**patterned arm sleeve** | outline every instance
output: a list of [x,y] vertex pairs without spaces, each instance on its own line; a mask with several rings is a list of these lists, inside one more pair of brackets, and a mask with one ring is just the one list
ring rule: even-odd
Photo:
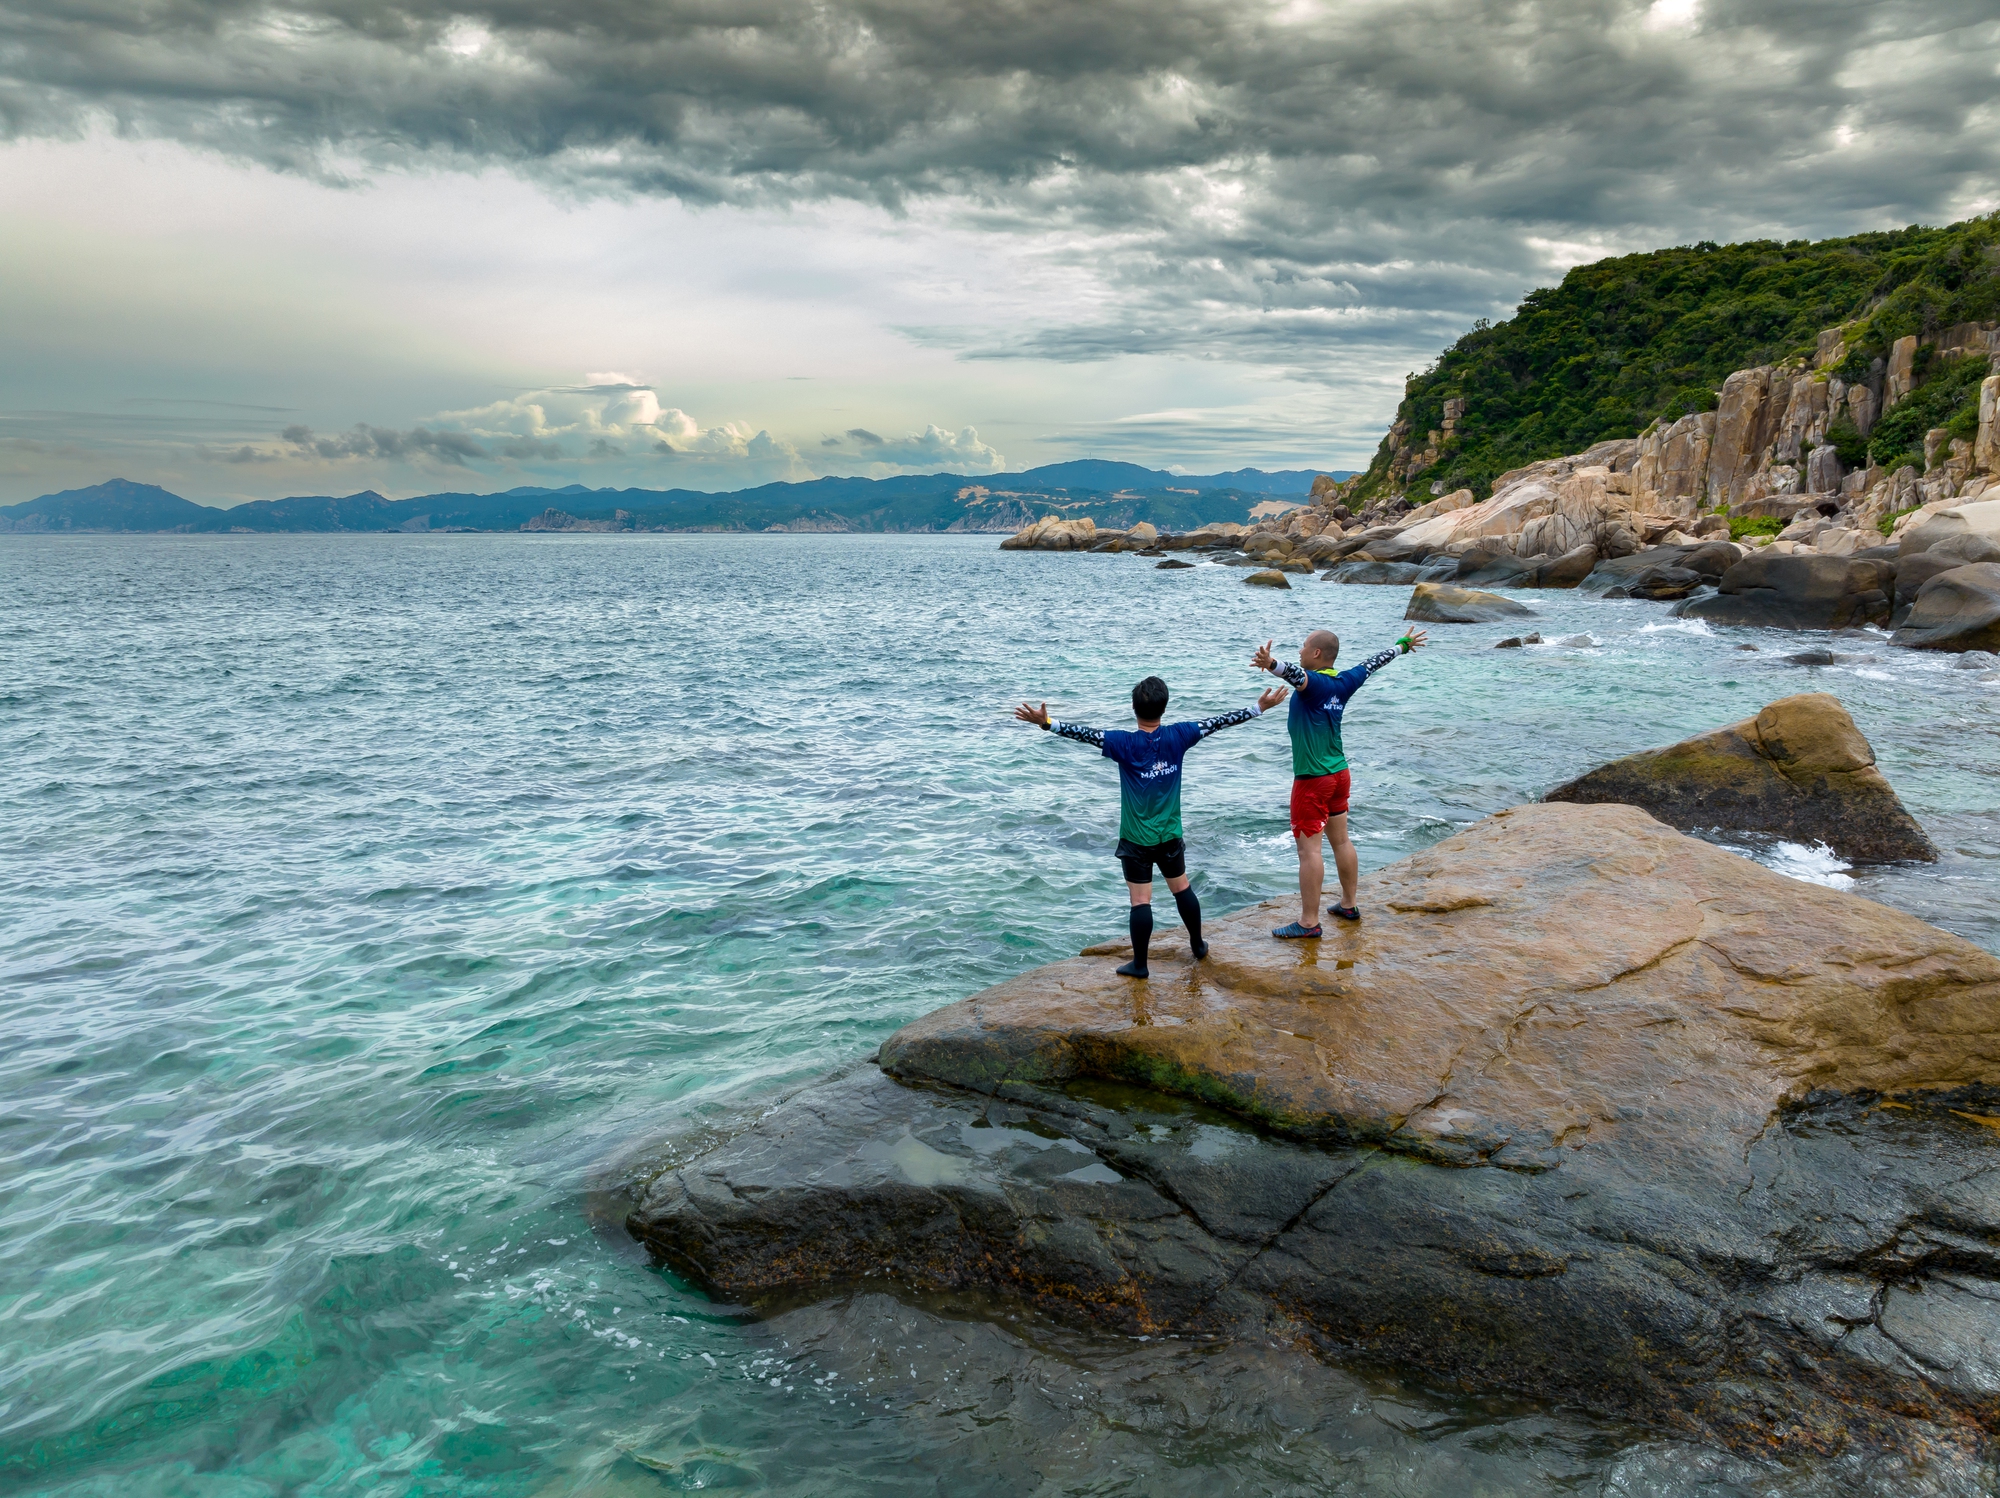
[[1050,731],[1057,736],[1101,748],[1104,744],[1104,730],[1066,722],[1056,721],[1051,724]]
[[1200,720],[1196,723],[1197,741],[1204,739],[1220,729],[1249,721],[1260,715],[1260,710],[1255,708],[1246,708],[1231,711],[1208,719]]
[[1343,703],[1375,673],[1398,657],[1399,651],[1391,647],[1373,655],[1356,667],[1340,674],[1335,683],[1336,694]]
[[1272,669],[1275,674],[1296,690],[1305,686],[1307,679],[1307,673],[1298,663],[1287,661],[1279,661]]

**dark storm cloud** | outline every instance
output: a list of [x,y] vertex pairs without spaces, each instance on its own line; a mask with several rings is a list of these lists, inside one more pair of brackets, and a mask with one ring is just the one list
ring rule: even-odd
[[15,137],[79,133],[103,122],[338,181],[393,165],[504,163],[575,193],[669,194],[696,203],[764,204],[847,197],[1036,241],[1113,291],[1104,316],[1084,327],[1030,326],[1013,335],[931,328],[923,335],[975,354],[1085,360],[1151,349],[1315,367],[1332,347],[1388,358],[1437,343],[1578,259],[1649,245],[1759,235],[1796,238],[1951,215],[2000,195],[2000,21],[1990,0],[1680,0],[1548,0],[1544,3],[1245,4],[1240,0],[605,0],[446,4],[311,0],[280,9],[246,0],[138,0],[119,6],[0,0],[0,129]]
[[[491,455],[483,444],[461,433],[431,430],[421,426],[404,432],[359,423],[344,434],[321,437],[302,424],[284,428],[281,439],[299,453],[327,460],[425,457],[458,467],[470,459],[485,459]],[[527,456],[536,455],[535,445],[531,444]],[[506,456],[523,456],[509,451]]]

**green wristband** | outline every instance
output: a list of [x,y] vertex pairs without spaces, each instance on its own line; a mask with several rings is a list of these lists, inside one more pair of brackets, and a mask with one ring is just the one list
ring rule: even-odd
[[1406,636],[1398,639],[1396,643],[1399,646],[1401,653],[1406,654],[1410,653],[1413,647],[1410,637]]

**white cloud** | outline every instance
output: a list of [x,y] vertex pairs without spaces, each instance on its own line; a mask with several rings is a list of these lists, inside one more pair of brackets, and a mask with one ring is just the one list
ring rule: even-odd
[[1004,470],[1007,462],[998,450],[981,440],[976,429],[970,425],[951,432],[931,423],[922,432],[891,439],[857,427],[821,440],[821,452],[859,458],[861,463],[838,461],[838,472],[860,476],[884,477],[899,473],[992,473]]
[[1654,0],[1642,21],[1643,30],[1652,31],[1692,30],[1699,21],[1700,0]]

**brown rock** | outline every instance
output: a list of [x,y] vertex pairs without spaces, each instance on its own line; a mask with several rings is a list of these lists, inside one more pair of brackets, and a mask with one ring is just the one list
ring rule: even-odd
[[1818,554],[1777,554],[1767,548],[1733,564],[1720,576],[1717,593],[1681,604],[1678,613],[1716,623],[1799,629],[1834,630],[1887,621],[1891,613],[1895,565],[1885,560],[1862,560]]
[[1769,430],[1776,424],[1770,414],[1773,370],[1767,366],[1735,371],[1726,378],[1720,397],[1707,470],[1708,504],[1733,503],[1744,498],[1767,450]]
[[[1844,893],[1787,880],[1743,858],[1674,833],[1632,807],[1516,807],[1371,877],[1371,916],[1331,942],[1275,943],[1266,929],[1287,908],[1278,900],[1213,925],[1208,962],[1138,996],[1100,960],[1060,962],[912,1022],[882,1046],[880,1063],[893,1074],[989,1091],[1005,1080],[1057,1083],[1084,1076],[1127,1081],[1214,1103],[1294,1137],[1365,1142],[1440,1162],[1554,1162],[1596,1130],[1624,1136],[1623,1112],[1657,1097],[1683,1122],[1638,1150],[1725,1152],[1757,1134],[1775,1110],[1820,1088],[1890,1092],[2000,1078],[2000,960],[1913,918]],[[1669,1010],[1686,1028],[1663,1048],[1648,1033]]]
[[1899,339],[1892,345],[1888,363],[1887,382],[1882,409],[1884,413],[1892,409],[1911,390],[1914,380],[1914,363],[1919,341],[1914,334]]
[[1921,585],[1908,615],[1892,637],[1893,644],[1915,648],[1958,652],[1967,650],[2000,651],[2000,563],[1988,562],[1960,566],[1937,574]]
[[[1053,516],[1046,516],[1031,523],[999,543],[1002,550],[1043,550],[1058,551],[1087,550],[1106,538],[1090,519],[1064,519]],[[1123,533],[1108,533],[1115,538]]]
[[1660,509],[1685,515],[1692,513],[1705,493],[1708,464],[1716,426],[1715,412],[1688,414],[1665,428],[1656,428],[1640,440],[1641,454],[1635,469],[1635,493]]
[[1504,596],[1439,581],[1417,583],[1404,617],[1408,620],[1437,623],[1475,624],[1531,615],[1533,611],[1521,604]]
[[1669,825],[1686,829],[1716,827],[1761,832],[1799,842],[1824,842],[1844,859],[1858,863],[1936,859],[1935,845],[1904,808],[1875,763],[1871,747],[1835,696],[1814,692],[1780,699],[1750,719],[1660,749],[1648,750],[1605,765],[1547,793],[1547,802],[1618,803],[1641,807]]
[[[791,1301],[872,1278],[918,1294],[989,1295],[1114,1330],[1270,1337],[1495,1390],[1559,1399],[1766,1452],[1888,1446],[1924,1464],[1980,1451],[2000,1426],[1988,1339],[2000,1332],[1996,1111],[1977,1089],[2000,1080],[2000,959],[1911,917],[1843,892],[1791,881],[1621,806],[1536,805],[1505,812],[1369,877],[1365,921],[1295,944],[1267,934],[1296,910],[1280,901],[1210,923],[1207,961],[1156,940],[1149,983],[1114,974],[1122,943],[1030,972],[907,1025],[881,1047],[880,1067],[859,1067],[770,1111],[750,1132],[652,1182],[630,1225],[655,1252],[735,1301]],[[1222,1126],[1198,1104],[1257,1122],[1263,1133]]]
[[1291,586],[1284,572],[1273,569],[1255,571],[1244,578],[1245,584],[1252,586],[1289,589]]
[[1978,422],[1972,455],[1974,470],[2000,476],[2000,375],[1992,375],[1982,382],[1979,395]]

